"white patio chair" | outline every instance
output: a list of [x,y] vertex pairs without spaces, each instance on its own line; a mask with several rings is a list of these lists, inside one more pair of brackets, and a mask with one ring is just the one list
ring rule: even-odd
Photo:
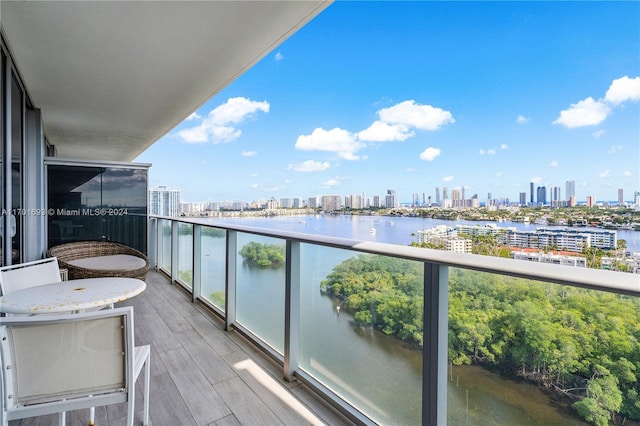
[[134,347],[133,310],[132,306],[113,309],[73,314],[1,318],[0,327],[1,380],[3,397],[0,423],[5,426],[12,420],[127,402],[127,425],[133,425],[134,415],[135,383],[144,365],[145,368],[143,425],[148,425],[150,365],[150,349],[149,345]]
[[53,257],[9,266],[0,267],[0,291],[2,295],[7,294],[22,289],[55,282],[61,282],[61,278],[57,258]]

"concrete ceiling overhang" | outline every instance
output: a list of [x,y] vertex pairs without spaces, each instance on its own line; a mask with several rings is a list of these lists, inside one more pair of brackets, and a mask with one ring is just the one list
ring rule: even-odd
[[34,106],[41,109],[46,138],[56,146],[59,157],[118,161],[130,161],[163,136],[328,6],[330,1],[4,1],[0,2],[0,20],[8,46]]

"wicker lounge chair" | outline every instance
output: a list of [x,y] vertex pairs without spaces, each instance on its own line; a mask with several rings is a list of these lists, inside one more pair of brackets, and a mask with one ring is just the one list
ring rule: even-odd
[[149,261],[146,255],[139,251],[125,245],[113,242],[97,241],[81,241],[58,245],[51,248],[47,251],[47,257],[57,257],[60,269],[68,269],[69,279],[105,277],[127,277],[145,280],[149,267]]

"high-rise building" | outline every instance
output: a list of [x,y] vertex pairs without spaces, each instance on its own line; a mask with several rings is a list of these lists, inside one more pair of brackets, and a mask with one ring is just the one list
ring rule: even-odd
[[291,198],[281,198],[279,202],[281,208],[292,208],[293,206],[293,202]]
[[394,208],[398,207],[398,203],[396,190],[388,189],[385,198],[385,207],[388,208]]
[[566,181],[565,186],[566,200],[570,200],[573,195],[574,198],[576,194],[575,191],[575,181]]
[[527,196],[526,192],[520,192],[519,195],[519,204],[522,206],[526,205],[527,201]]
[[618,190],[618,205],[624,205],[624,199],[623,190],[624,189],[620,188]]
[[443,200],[447,200],[449,198],[448,195],[448,187],[443,187]]
[[596,203],[596,199],[595,196],[589,195],[586,199],[586,203],[587,207],[594,207]]
[[340,210],[342,206],[341,196],[337,195],[322,195],[322,206],[325,211],[330,212]]
[[309,197],[307,202],[309,208],[318,208],[319,204],[319,200],[317,196],[313,196],[315,197]]
[[534,182],[530,182],[530,203],[533,204],[534,202]]
[[441,203],[440,192],[440,188],[438,187],[435,188],[436,194],[436,203],[439,204]]
[[463,200],[461,198],[460,191],[458,188],[454,188],[453,190],[452,188],[451,195],[452,207],[461,207],[464,205],[462,204]]
[[180,190],[176,189],[170,189],[165,186],[151,187],[148,192],[149,198],[149,210],[151,215],[168,216],[180,216]]
[[361,195],[356,194],[352,194],[345,197],[345,204],[344,202],[345,207],[353,209],[360,209],[364,208],[363,199]]
[[542,204],[542,205],[546,204],[546,198],[547,194],[546,187],[544,186],[541,186],[537,187],[537,203]]
[[561,188],[556,186],[555,186],[551,188],[550,193],[550,202],[552,207],[560,207],[562,203],[561,194]]

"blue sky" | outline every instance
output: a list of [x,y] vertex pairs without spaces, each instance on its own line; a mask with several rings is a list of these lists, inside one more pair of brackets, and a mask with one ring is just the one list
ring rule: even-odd
[[183,201],[256,200],[274,198],[356,194],[383,195],[387,189],[397,189],[400,202],[410,201],[413,193],[435,197],[435,187],[465,188],[468,196],[518,199],[519,192],[529,192],[529,184],[560,187],[564,198],[566,180],[575,180],[578,202],[593,194],[598,201],[617,200],[617,189],[622,187],[627,201],[640,189],[640,2],[336,2],[135,160],[152,163],[149,184],[181,189]]

